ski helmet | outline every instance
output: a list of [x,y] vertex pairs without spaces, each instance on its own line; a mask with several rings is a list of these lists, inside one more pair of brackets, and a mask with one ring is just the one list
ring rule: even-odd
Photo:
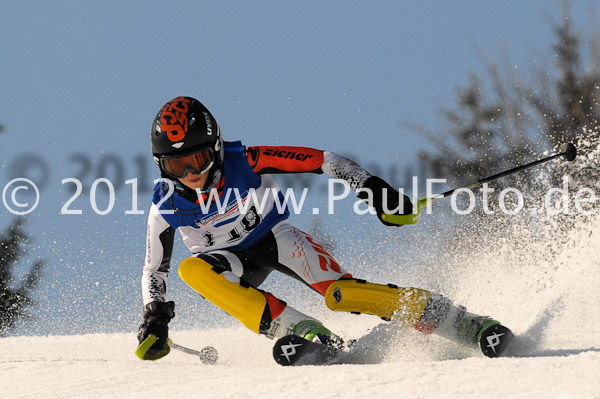
[[[189,169],[196,173],[203,173],[205,166],[210,172],[207,181],[207,187],[212,187],[222,178],[222,172],[224,152],[223,140],[218,123],[208,109],[199,101],[193,98],[180,96],[166,103],[159,111],[154,119],[151,130],[151,143],[153,156],[164,178],[177,179],[183,177]],[[188,159],[192,159],[189,165],[184,164]],[[193,154],[201,154],[196,157],[188,157]]]

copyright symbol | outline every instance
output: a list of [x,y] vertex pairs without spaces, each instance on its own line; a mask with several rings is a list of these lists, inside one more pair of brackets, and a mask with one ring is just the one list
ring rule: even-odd
[[[34,182],[26,178],[15,178],[6,184],[2,193],[2,201],[7,210],[8,210],[15,215],[25,215],[33,211],[38,205],[40,197],[38,189]],[[16,197],[17,193],[21,190],[28,191],[31,186],[35,192],[35,202],[32,207],[28,202],[23,203],[18,201]],[[10,190],[10,204],[7,201],[7,194]],[[15,210],[10,206],[11,205],[21,209]]]

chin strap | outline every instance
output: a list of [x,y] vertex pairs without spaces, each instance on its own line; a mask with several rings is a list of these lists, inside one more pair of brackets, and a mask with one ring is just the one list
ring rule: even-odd
[[202,200],[206,200],[209,197],[211,190],[215,189],[220,190],[223,185],[223,177],[221,171],[218,170],[209,177],[208,181],[212,181],[208,188],[194,190],[188,187],[183,184],[178,180],[174,180],[169,178],[173,183],[176,191],[192,202],[196,202],[200,196]]
[[223,174],[220,168],[214,171],[214,172],[211,170],[209,177],[207,180],[207,185],[210,185],[209,186],[202,189],[197,191],[202,194],[209,194],[211,190],[215,188],[220,185],[221,181],[223,178]]

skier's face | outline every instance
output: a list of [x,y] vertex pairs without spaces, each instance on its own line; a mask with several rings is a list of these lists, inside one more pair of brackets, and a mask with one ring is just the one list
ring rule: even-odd
[[205,172],[201,174],[195,174],[190,171],[188,171],[184,177],[179,179],[180,182],[189,188],[193,190],[202,189],[206,184],[209,175],[209,171]]

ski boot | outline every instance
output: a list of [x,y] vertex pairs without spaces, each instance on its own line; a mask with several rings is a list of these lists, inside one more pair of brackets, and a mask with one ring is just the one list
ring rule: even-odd
[[329,329],[325,328],[321,322],[313,319],[308,319],[300,322],[294,327],[293,334],[301,337],[309,341],[319,343],[339,349],[344,349],[344,342],[342,338],[332,333]]
[[479,348],[486,357],[499,357],[507,354],[506,350],[514,336],[509,329],[490,317],[482,316],[467,312],[465,306],[456,306],[448,299],[440,295],[433,294],[429,300],[420,321],[415,328],[425,332],[430,332],[468,347]]

